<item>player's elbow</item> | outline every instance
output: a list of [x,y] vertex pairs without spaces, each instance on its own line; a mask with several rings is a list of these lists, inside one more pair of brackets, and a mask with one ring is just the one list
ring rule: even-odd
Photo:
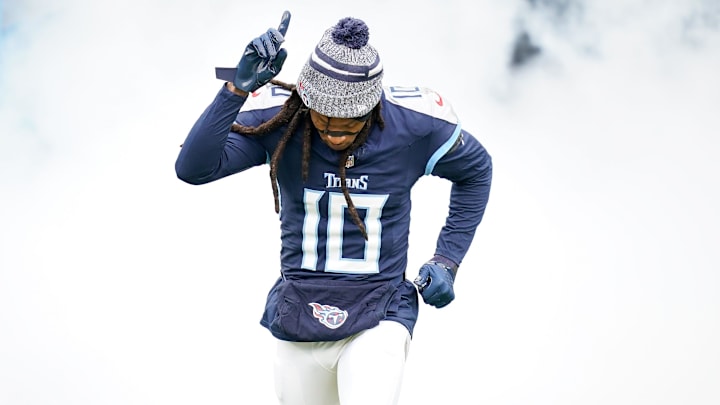
[[178,160],[175,165],[175,170],[177,178],[186,183],[193,185],[199,185],[203,184],[208,183],[207,176],[203,176],[199,174],[197,170],[194,170],[183,163],[182,161]]
[[206,183],[200,180],[200,179],[188,176],[182,175],[181,173],[177,173],[177,177],[182,181],[189,184],[194,185],[200,185]]

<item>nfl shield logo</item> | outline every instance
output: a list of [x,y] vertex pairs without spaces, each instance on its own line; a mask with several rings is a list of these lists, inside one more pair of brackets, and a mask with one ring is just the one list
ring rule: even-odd
[[354,155],[349,155],[347,158],[345,166],[345,168],[350,168],[354,166],[355,162],[355,160]]

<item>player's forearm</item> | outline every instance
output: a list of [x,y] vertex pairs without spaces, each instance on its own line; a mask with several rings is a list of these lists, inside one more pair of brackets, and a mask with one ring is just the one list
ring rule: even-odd
[[438,239],[435,254],[447,257],[459,265],[469,249],[477,229],[482,220],[489,198],[492,179],[492,160],[483,147],[475,140],[468,137],[465,144],[458,154],[462,153],[466,156],[458,156],[455,164],[462,164],[464,174],[463,178],[454,180],[451,192],[448,217]]
[[221,166],[221,162],[228,134],[240,108],[247,99],[240,94],[241,91],[224,86],[213,101],[198,119],[187,136],[175,164],[176,174],[182,180],[192,184],[201,184],[217,179],[216,172]]
[[449,258],[457,264],[461,263],[471,244],[477,229],[482,220],[489,196],[490,185],[466,183],[467,184],[453,184],[448,216],[445,225],[442,229],[438,239],[435,254]]

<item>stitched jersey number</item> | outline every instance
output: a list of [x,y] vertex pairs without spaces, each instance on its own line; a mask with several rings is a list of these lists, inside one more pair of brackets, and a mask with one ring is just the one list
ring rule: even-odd
[[[358,210],[365,210],[365,225],[369,240],[357,239],[364,243],[364,257],[360,259],[343,257],[343,228],[345,224],[345,213],[347,209],[347,204],[342,193],[330,192],[328,198],[328,219],[326,229],[322,230],[325,234],[325,271],[344,273],[366,274],[379,272],[380,245],[382,230],[380,218],[382,214],[382,210],[387,200],[388,195],[350,194],[351,198]],[[305,213],[302,244],[303,254],[301,268],[311,270],[316,270],[318,257],[318,237],[320,216],[319,201],[326,192],[304,189]]]
[[390,86],[389,90],[395,98],[408,98],[423,97],[419,87]]

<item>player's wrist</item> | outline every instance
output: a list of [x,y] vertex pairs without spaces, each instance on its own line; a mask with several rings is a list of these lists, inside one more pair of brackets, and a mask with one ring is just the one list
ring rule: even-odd
[[459,265],[450,259],[440,255],[434,255],[432,259],[429,262],[438,264],[445,268],[448,271],[455,277],[457,273]]
[[233,93],[239,96],[243,97],[247,97],[249,93],[238,88],[234,86],[232,82],[226,82],[226,88]]

